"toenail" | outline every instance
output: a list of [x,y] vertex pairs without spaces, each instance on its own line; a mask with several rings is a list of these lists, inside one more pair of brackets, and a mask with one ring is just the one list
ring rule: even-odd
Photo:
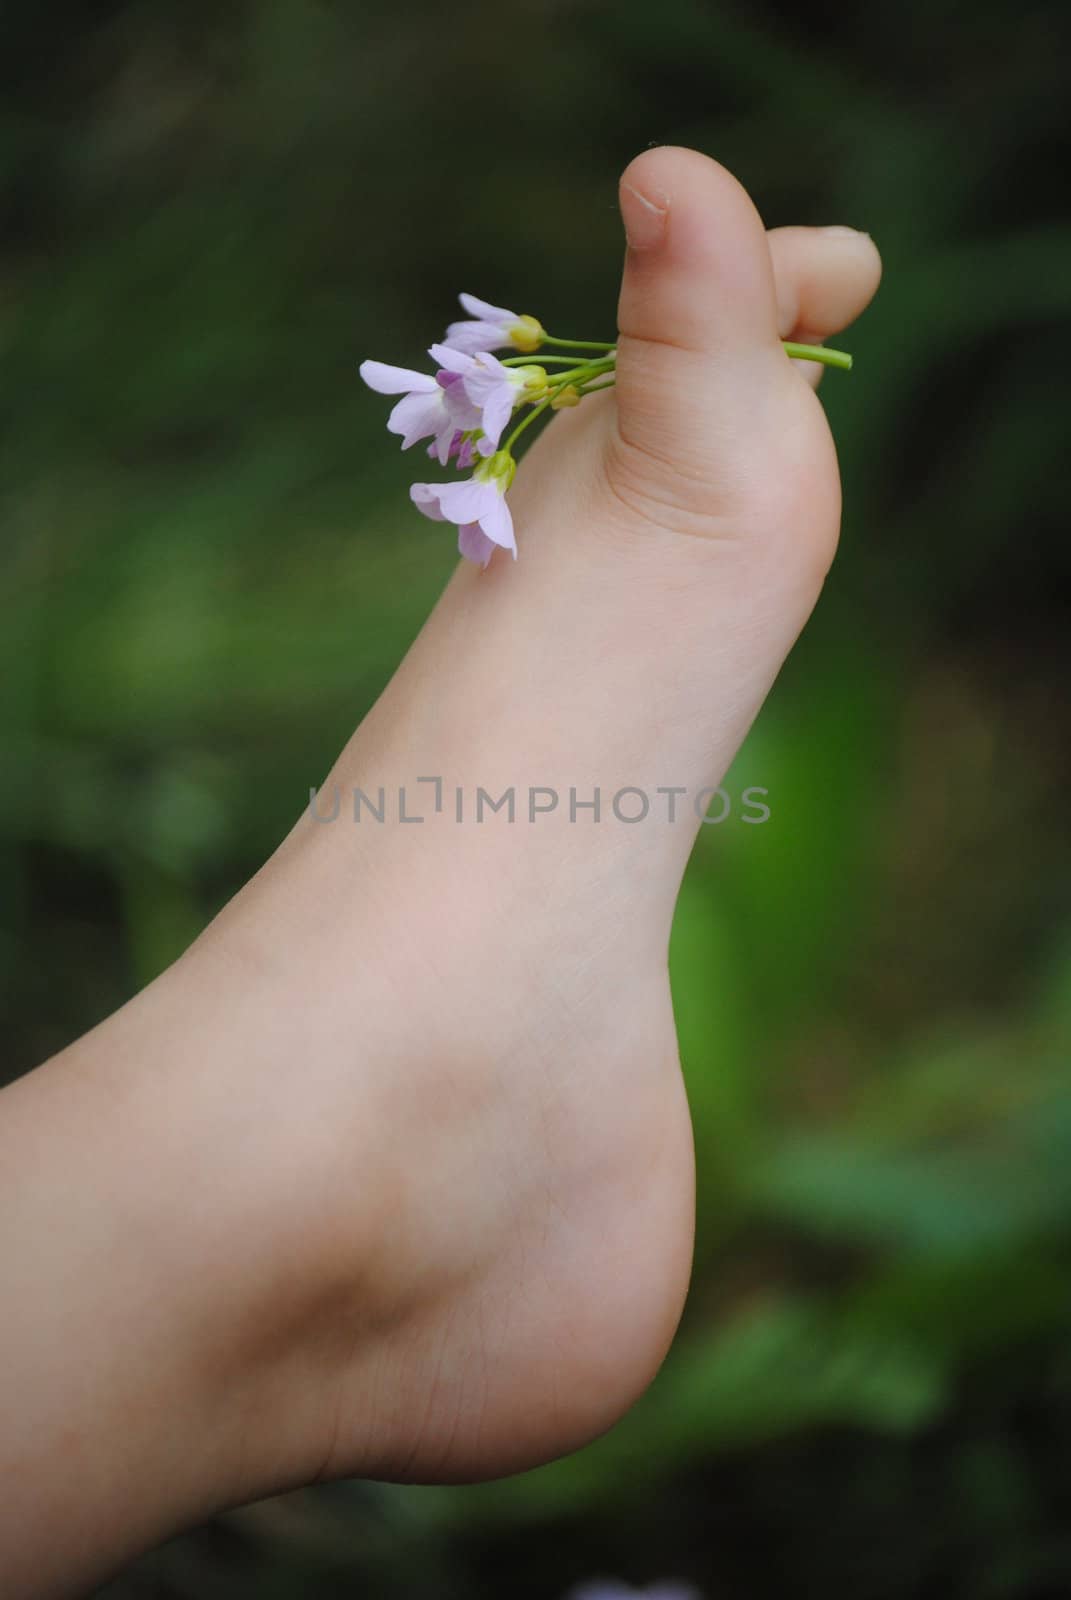
[[668,197],[656,191],[651,195],[645,195],[628,183],[621,183],[621,208],[628,245],[635,250],[646,250],[654,248],[664,236],[669,205]]

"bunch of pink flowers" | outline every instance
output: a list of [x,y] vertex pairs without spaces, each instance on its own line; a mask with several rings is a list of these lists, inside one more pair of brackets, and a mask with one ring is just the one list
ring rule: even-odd
[[[427,453],[443,467],[453,463],[471,476],[441,483],[415,482],[409,492],[413,502],[426,517],[458,526],[458,551],[467,559],[485,568],[497,547],[518,555],[512,516],[506,498],[517,466],[512,449],[525,428],[544,412],[578,405],[589,394],[614,385],[617,350],[610,342],[555,338],[534,316],[518,314],[463,293],[458,297],[469,318],[449,324],[444,340],[428,350],[438,370],[430,374],[366,359],[359,368],[366,385],[379,393],[402,396],[389,415],[388,430],[401,436],[403,450],[428,439]],[[850,368],[852,358],[820,347],[784,344],[787,355]],[[528,413],[501,439],[515,413],[526,408]],[[515,353],[502,359],[492,353],[505,347]],[[528,358],[540,350],[538,364]]]
[[[611,343],[555,339],[537,321],[463,293],[459,300],[470,318],[450,324],[443,343],[433,344],[428,351],[439,370],[428,374],[366,359],[359,368],[364,382],[379,393],[404,396],[391,411],[387,429],[402,436],[402,449],[429,439],[428,454],[443,466],[452,462],[472,476],[443,483],[414,483],[410,489],[411,500],[427,517],[456,524],[461,555],[484,567],[497,547],[517,554],[513,521],[506,498],[516,467],[512,448],[523,429],[544,411],[578,404],[587,394],[612,384],[617,351]],[[546,346],[572,349],[574,355],[542,355],[539,365],[529,361],[531,353]],[[502,436],[516,411],[531,408],[502,443]],[[502,360],[492,352],[508,347],[516,353]]]

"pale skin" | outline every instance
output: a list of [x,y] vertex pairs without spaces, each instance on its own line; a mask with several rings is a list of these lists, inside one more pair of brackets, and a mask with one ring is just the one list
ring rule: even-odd
[[[695,1171],[667,982],[666,949],[677,888],[698,827],[692,808],[643,824],[455,825],[448,814],[419,826],[320,826],[304,813],[280,849],[175,965],[97,1029],[0,1094],[0,1533],[6,1596],[78,1595],[149,1545],[218,1510],[327,1476],[468,1481],[522,1469],[574,1449],[613,1424],[652,1379],[677,1328],[691,1263]],[[597,788],[717,785],[815,603],[836,547],[841,501],[835,455],[811,369],[786,359],[780,339],[814,342],[842,331],[878,287],[880,259],[867,236],[842,229],[764,228],[747,194],[725,170],[694,152],[660,147],[637,157],[621,180],[626,249],[617,389],[558,416],[524,462],[512,493],[521,558],[459,568],[385,693],[346,746],[326,782],[347,793],[441,773],[447,786]]]

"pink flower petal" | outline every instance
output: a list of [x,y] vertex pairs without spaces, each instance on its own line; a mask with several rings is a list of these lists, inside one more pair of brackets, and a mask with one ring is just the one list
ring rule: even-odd
[[441,466],[446,466],[450,459],[451,455],[460,451],[461,437],[454,424],[454,420],[447,410],[444,420],[443,425],[430,451],[438,460]]
[[478,519],[482,530],[493,543],[512,552],[515,560],[517,554],[515,536],[512,517],[504,495],[496,490],[493,499],[487,502],[486,507]]
[[444,517],[460,526],[470,522],[483,522],[484,515],[494,504],[502,499],[500,492],[492,483],[471,478],[439,485],[439,501]]
[[496,362],[497,372],[491,369],[488,364],[494,358],[482,353],[474,363],[474,370],[460,379],[465,393],[474,404],[483,405],[491,395],[504,391],[509,391],[512,399],[523,386],[523,379],[513,375],[509,369]]
[[439,365],[448,372],[465,375],[472,370],[474,363],[473,356],[446,343],[437,343],[430,346],[428,352]]
[[480,409],[469,399],[462,386],[459,384],[444,391],[447,414],[452,418],[455,429],[466,432],[482,427],[482,415]]
[[458,297],[461,305],[471,316],[480,320],[498,323],[511,323],[519,320],[515,313],[507,309],[495,306],[470,294],[462,293]]
[[387,394],[400,394],[414,392],[428,392],[436,386],[435,376],[371,360],[364,360],[359,369],[363,381],[376,392]]
[[516,390],[503,386],[492,393],[485,402],[482,414],[482,426],[488,440],[496,450],[502,433],[512,414]]
[[511,343],[508,332],[502,324],[478,321],[459,321],[449,325],[446,335],[446,343],[457,351],[470,354],[485,352]]
[[482,567],[486,567],[496,546],[484,533],[478,524],[472,523],[459,527],[458,548],[462,557]]
[[402,449],[407,449],[420,439],[438,435],[443,425],[452,426],[447,417],[441,393],[437,388],[430,394],[420,392],[407,395],[393,408],[387,423],[389,432],[403,435]]
[[429,519],[439,521],[447,520],[440,506],[439,500],[440,492],[445,485],[425,483],[414,483],[410,489],[410,497],[415,506]]
[[485,384],[494,384],[508,381],[518,385],[523,381],[492,352],[481,352],[473,360],[473,365],[466,377],[467,384],[476,381]]

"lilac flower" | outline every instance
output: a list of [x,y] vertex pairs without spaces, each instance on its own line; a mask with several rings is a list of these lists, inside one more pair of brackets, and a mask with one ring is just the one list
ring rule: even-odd
[[402,435],[402,448],[407,449],[420,439],[433,438],[432,452],[444,466],[449,458],[455,434],[479,426],[479,412],[465,393],[458,374],[442,373],[438,375],[426,374],[366,359],[360,366],[360,374],[367,385],[378,393],[401,394],[405,397],[394,407],[388,420],[388,431]]
[[432,520],[453,522],[459,526],[458,548],[463,557],[485,567],[497,546],[509,550],[516,560],[516,545],[512,519],[505,497],[516,465],[507,452],[501,451],[494,456],[480,463],[471,478],[445,483],[415,483],[410,490],[411,499],[421,512]]
[[522,316],[505,308],[497,307],[464,292],[459,297],[460,303],[473,320],[463,320],[452,323],[447,330],[445,342],[456,350],[471,354],[511,345],[526,354],[538,348],[545,336],[542,326],[537,319],[529,315]]
[[[475,454],[472,439],[464,432],[457,430],[454,435],[447,450],[447,461],[453,460],[460,470],[465,470],[473,464]],[[439,450],[434,442],[428,448],[427,454],[433,459],[439,459]],[[440,463],[446,465],[446,460]]]
[[460,384],[465,397],[477,412],[484,437],[477,444],[482,455],[491,455],[498,447],[502,432],[514,409],[520,404],[543,397],[547,386],[546,370],[539,366],[507,367],[495,356],[485,351],[472,355],[444,344],[430,346],[430,353],[442,369],[438,376],[441,383]]

